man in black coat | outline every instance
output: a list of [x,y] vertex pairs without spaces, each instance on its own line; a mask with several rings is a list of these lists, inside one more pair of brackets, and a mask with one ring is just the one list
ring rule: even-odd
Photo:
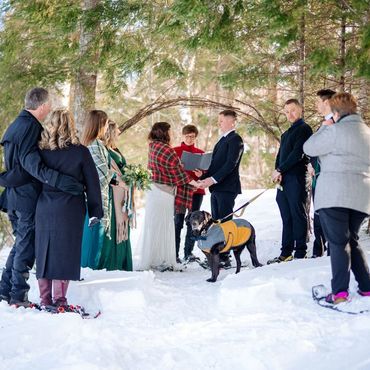
[[[42,88],[35,88],[27,92],[25,99],[25,108],[8,128],[3,137],[1,143],[4,147],[5,164],[8,171],[1,176],[1,181],[7,186],[2,195],[2,209],[6,209],[15,235],[15,243],[9,254],[0,282],[0,300],[4,300],[11,304],[29,306],[28,296],[29,286],[27,282],[29,275],[29,270],[33,267],[35,257],[34,234],[35,230],[34,217],[37,200],[41,190],[41,185],[39,181],[74,195],[82,194],[84,186],[71,176],[64,175],[44,165],[38,151],[38,142],[41,136],[42,128],[40,122],[44,120],[51,110],[51,104],[48,91]],[[14,176],[15,171],[19,176]]]
[[289,261],[293,259],[293,252],[295,249],[294,258],[305,258],[307,250],[306,238],[307,236],[307,215],[305,205],[307,196],[306,185],[306,176],[308,159],[303,152],[303,145],[308,138],[312,135],[312,129],[304,121],[302,117],[302,105],[295,99],[288,99],[284,106],[284,112],[291,126],[281,137],[281,142],[275,164],[275,169],[272,175],[273,182],[280,183],[281,187],[277,191],[276,200],[278,204],[283,224],[282,237],[282,244],[280,256],[268,261],[268,264],[278,262]]
[[[201,188],[209,187],[211,194],[211,206],[212,218],[217,219],[221,219],[229,215],[224,221],[231,220],[233,209],[237,195],[241,193],[241,186],[239,172],[239,168],[244,148],[243,139],[235,132],[236,118],[236,113],[231,110],[225,110],[219,113],[219,124],[222,135],[213,150],[212,159],[210,166],[203,178]],[[227,254],[223,259],[227,267],[230,263]]]

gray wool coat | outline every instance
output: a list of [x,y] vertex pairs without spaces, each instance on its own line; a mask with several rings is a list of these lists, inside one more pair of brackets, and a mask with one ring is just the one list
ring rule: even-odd
[[339,207],[351,209],[370,214],[370,129],[357,114],[353,114],[344,117],[332,126],[323,126],[305,142],[303,149],[306,154],[313,157],[319,157],[321,167],[321,171],[317,182],[314,205],[316,210],[324,208]]

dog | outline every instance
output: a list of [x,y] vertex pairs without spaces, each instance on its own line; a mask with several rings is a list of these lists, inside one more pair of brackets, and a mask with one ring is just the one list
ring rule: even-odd
[[258,260],[257,256],[255,243],[256,235],[254,227],[247,221],[242,219],[236,219],[220,223],[213,219],[209,213],[204,211],[195,211],[187,215],[185,220],[191,227],[193,236],[198,242],[198,247],[205,253],[207,260],[212,272],[212,277],[206,280],[209,282],[216,282],[219,272],[220,253],[224,253],[232,249],[237,263],[236,273],[240,273],[241,263],[240,254],[246,246],[250,254],[253,266],[258,267],[262,266]]

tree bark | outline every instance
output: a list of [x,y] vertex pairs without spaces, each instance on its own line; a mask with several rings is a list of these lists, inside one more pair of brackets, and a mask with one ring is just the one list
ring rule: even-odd
[[[80,28],[79,46],[80,50],[80,58],[83,62],[77,72],[72,83],[71,89],[73,92],[72,108],[76,123],[76,127],[79,133],[82,132],[84,120],[88,111],[94,108],[95,104],[95,98],[97,82],[97,70],[96,66],[99,57],[98,53],[93,50],[93,46],[92,44],[98,31],[97,26],[93,29],[88,29],[81,21]],[[86,12],[96,7],[100,2],[100,0],[83,0],[81,4],[83,11]]]
[[340,92],[344,92],[345,88],[345,70],[346,64],[345,60],[346,52],[346,21],[345,8],[343,3],[341,7],[343,12],[341,19],[341,27],[340,48],[340,58],[339,63],[340,71],[339,86]]
[[305,64],[306,48],[305,31],[306,25],[305,14],[305,10],[303,7],[303,12],[301,16],[300,24],[300,28],[299,51],[299,98],[302,105],[304,112],[305,98]]

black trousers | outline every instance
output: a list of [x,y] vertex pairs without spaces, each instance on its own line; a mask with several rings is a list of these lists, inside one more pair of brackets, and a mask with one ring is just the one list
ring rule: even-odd
[[34,242],[35,234],[34,213],[30,213],[14,211],[9,211],[8,216],[13,228],[13,233],[15,236],[15,243],[12,248],[7,259],[5,267],[3,271],[0,283],[0,296],[4,299],[10,300],[10,303],[15,303],[28,301],[28,292],[30,288],[27,282],[29,275],[29,271],[33,266],[35,259],[35,249]]
[[[233,212],[236,196],[237,198],[237,193],[214,191],[211,194],[211,211],[213,219],[221,219],[229,214]],[[225,220],[230,220],[234,217],[231,215]]]
[[[185,215],[184,213],[175,213],[175,231],[176,253],[176,257],[179,257],[180,244],[181,238],[181,231],[183,227],[184,223]],[[184,255],[185,259],[192,253],[194,246],[195,242],[192,238],[192,232],[190,224],[187,224],[187,231],[185,240]],[[198,210],[200,210],[203,198],[203,194],[193,194],[192,201],[192,207],[191,212]]]
[[[314,235],[315,239],[313,245],[313,250],[312,254],[315,256],[323,256],[326,249],[326,241],[323,230],[321,225],[319,213],[320,212],[316,211],[314,212],[313,225]],[[313,186],[312,191],[313,198],[314,200],[315,193],[315,189]],[[329,256],[329,252],[328,250],[328,254]]]
[[[214,191],[211,194],[211,211],[213,219],[221,219],[226,216],[233,212],[233,209],[235,204],[235,200],[237,196],[237,193]],[[228,261],[230,252],[220,254],[220,261]],[[223,220],[226,221],[230,220],[234,217],[232,215]]]
[[[325,251],[326,251],[326,241],[324,233],[321,224],[319,213],[316,210],[314,213],[313,226],[315,239],[313,245],[313,250],[312,254],[316,256],[323,256]],[[329,249],[328,251],[328,256],[329,254]]]
[[281,255],[286,257],[291,255],[295,249],[294,258],[304,258],[306,254],[307,248],[306,240],[307,234],[307,215],[305,206],[307,195],[304,176],[288,175],[283,175],[283,191],[277,190],[276,200],[279,207],[283,225],[282,236],[282,242]]
[[332,293],[336,294],[339,292],[348,290],[350,278],[350,271],[351,269],[361,291],[370,291],[370,277],[369,268],[363,251],[358,242],[359,238],[358,233],[362,222],[368,216],[364,213],[346,208],[335,207],[320,209],[319,211],[321,222],[330,252],[331,265],[332,271]]

